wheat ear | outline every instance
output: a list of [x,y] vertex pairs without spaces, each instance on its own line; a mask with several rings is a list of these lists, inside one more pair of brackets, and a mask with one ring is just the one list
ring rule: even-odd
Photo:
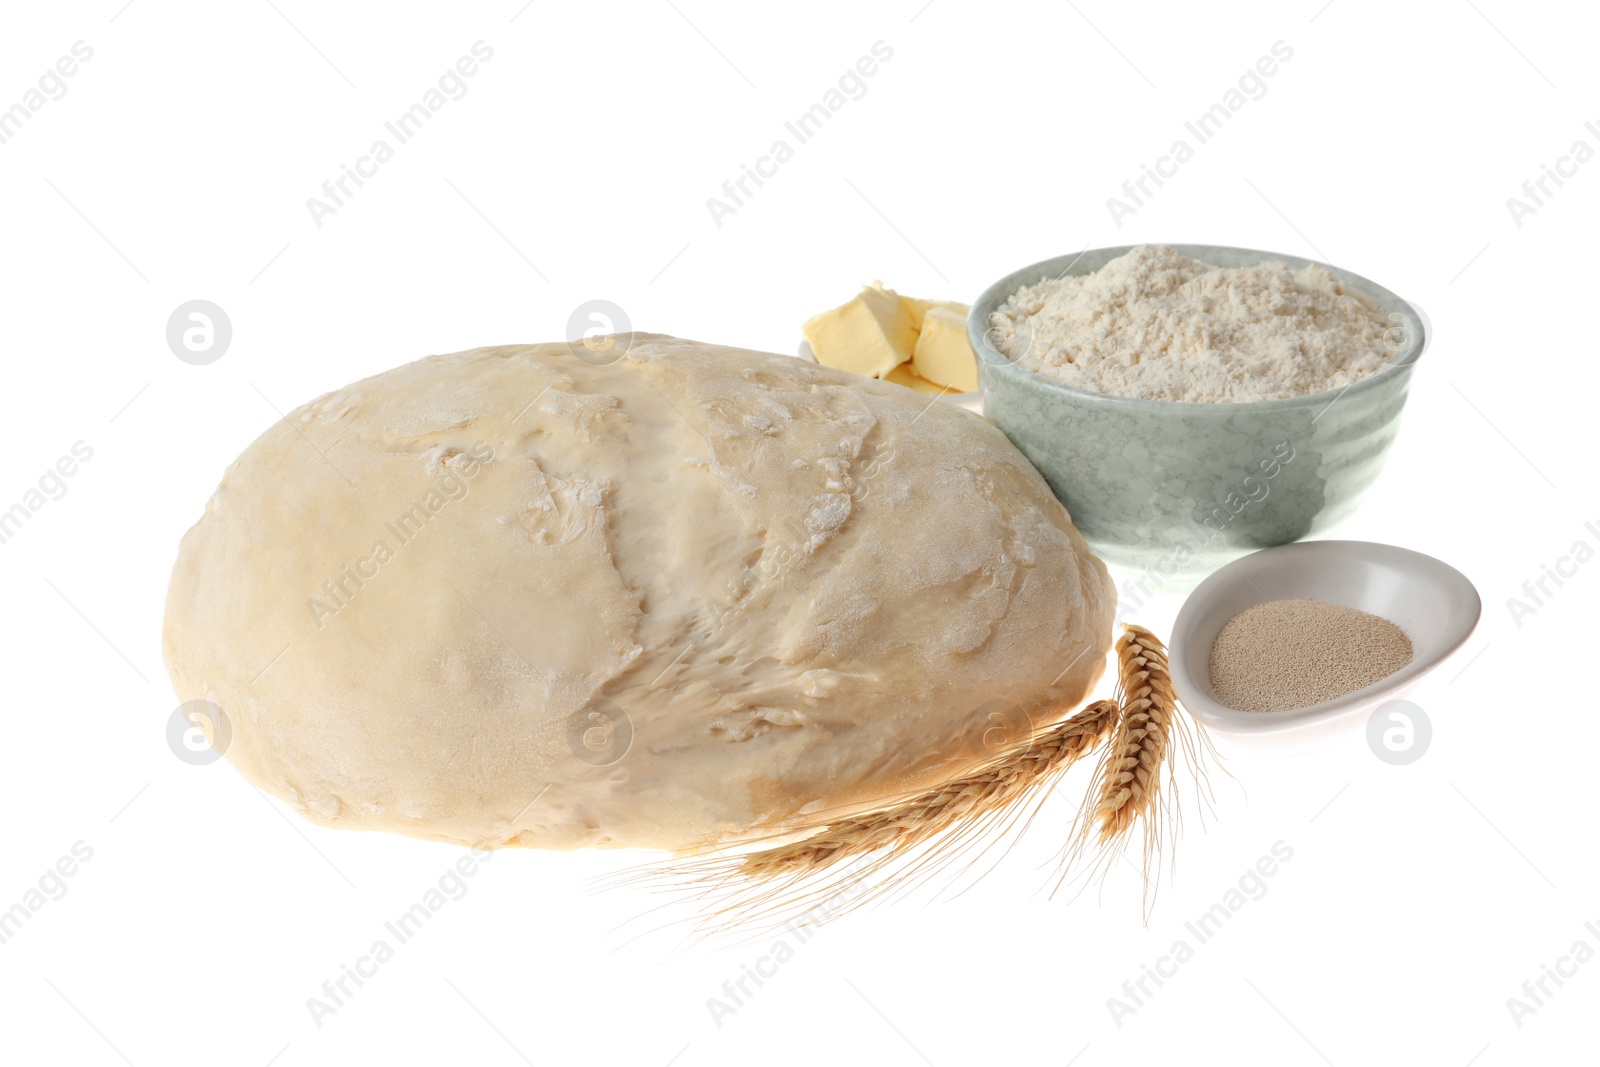
[[1182,822],[1175,789],[1163,789],[1163,778],[1175,778],[1179,759],[1189,764],[1205,813],[1212,801],[1201,753],[1215,754],[1203,729],[1180,711],[1172,686],[1164,647],[1151,631],[1127,623],[1117,643],[1117,698],[1091,703],[1076,714],[1001,750],[971,771],[940,785],[835,813],[812,813],[802,822],[775,826],[768,836],[647,867],[609,885],[645,884],[658,891],[686,893],[708,906],[691,925],[702,935],[736,928],[750,940],[786,922],[815,922],[885,896],[898,895],[951,868],[968,849],[986,846],[1021,821],[1025,830],[1050,790],[1044,788],[1077,761],[1100,749],[1089,792],[1064,851],[1058,889],[1087,849],[1097,854],[1091,868],[1105,873],[1135,827],[1144,827],[1145,920],[1153,902],[1152,861],[1161,855],[1164,837]]
[[[726,855],[718,854],[673,863],[670,882],[649,871],[644,879],[659,888],[688,890],[712,903],[712,913],[697,925],[703,932],[738,927],[748,936],[770,927],[754,925],[764,919],[776,926],[787,919],[855,908],[883,894],[903,892],[950,867],[955,857],[998,827],[1004,831],[1025,815],[1029,818],[1048,792],[1044,787],[1075,762],[1099,748],[1116,726],[1121,709],[1115,700],[1100,700],[1085,707],[1072,716],[1003,749],[978,768],[951,781],[805,827],[786,827],[775,845]],[[932,847],[909,859],[916,846],[930,842]],[[893,878],[875,877],[896,864]]]
[[847,817],[811,838],[744,857],[740,868],[747,877],[763,880],[820,869],[843,859],[884,849],[901,850],[940,835],[951,828],[1009,807],[1013,802],[1099,745],[1116,723],[1119,711],[1115,701],[1102,699],[974,773],[917,794],[896,805]]
[[1171,789],[1164,790],[1163,781],[1176,779],[1181,761],[1193,777],[1203,813],[1211,808],[1211,792],[1202,754],[1216,757],[1204,728],[1181,711],[1173,688],[1165,647],[1152,632],[1128,622],[1115,644],[1121,714],[1112,739],[1096,770],[1095,779],[1080,814],[1078,829],[1065,852],[1058,887],[1087,849],[1099,853],[1089,868],[1104,873],[1113,858],[1121,853],[1136,826],[1143,829],[1141,873],[1145,884],[1145,911],[1147,919],[1159,877],[1159,862],[1166,839],[1181,829],[1181,807]]
[[1158,804],[1163,767],[1178,712],[1164,648],[1150,631],[1128,623],[1116,644],[1122,711],[1101,780],[1095,811],[1101,843],[1125,834],[1139,818]]

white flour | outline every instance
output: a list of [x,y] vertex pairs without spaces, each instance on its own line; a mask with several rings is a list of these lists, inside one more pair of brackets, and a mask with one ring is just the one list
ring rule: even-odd
[[1387,366],[1384,335],[1391,325],[1385,313],[1326,269],[1273,262],[1246,268],[1219,268],[1194,260],[1165,246],[1140,246],[1086,276],[1052,278],[1016,291],[991,317],[991,338],[1002,353],[1028,369],[1089,392],[1154,400],[1224,403],[1288,398],[1341,388]]

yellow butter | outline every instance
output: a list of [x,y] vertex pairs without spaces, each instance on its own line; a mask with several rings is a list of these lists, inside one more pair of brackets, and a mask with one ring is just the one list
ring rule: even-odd
[[804,324],[802,331],[819,363],[861,375],[881,378],[911,358],[917,335],[909,310],[898,294],[893,291],[874,286],[866,288],[855,298],[841,306],[816,315]]
[[884,376],[884,380],[910,388],[923,393],[943,393],[948,391],[943,387],[924,378],[914,373],[910,364],[903,364],[894,368]]
[[947,307],[934,306],[926,310],[913,350],[912,367],[919,376],[962,393],[978,390],[976,358],[968,340],[966,315]]
[[945,308],[959,313],[964,319],[970,310],[967,305],[952,301],[945,301],[927,300],[903,295],[903,300],[911,317],[913,326],[918,332],[922,329],[926,313],[932,308]]

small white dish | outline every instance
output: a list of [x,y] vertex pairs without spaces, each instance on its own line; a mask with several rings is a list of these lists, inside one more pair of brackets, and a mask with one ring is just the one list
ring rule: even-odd
[[[977,391],[970,392],[950,392],[938,395],[938,399],[955,404],[979,414],[983,414],[982,399],[982,393]],[[809,362],[817,362],[808,341],[801,340],[797,355],[802,359]]]
[[[1218,732],[1293,747],[1324,740],[1358,725],[1363,713],[1398,696],[1447,659],[1473,632],[1481,613],[1481,599],[1471,582],[1456,569],[1428,555],[1395,546],[1361,541],[1325,540],[1293,543],[1260,551],[1221,567],[1193,589],[1176,618],[1171,636],[1169,660],[1175,691],[1182,705],[1201,722]],[[1310,599],[1343,605],[1385,618],[1399,626],[1413,643],[1413,661],[1393,674],[1346,696],[1301,708],[1282,712],[1244,712],[1219,702],[1209,681],[1210,652],[1217,634],[1237,613],[1262,603],[1288,599]]]

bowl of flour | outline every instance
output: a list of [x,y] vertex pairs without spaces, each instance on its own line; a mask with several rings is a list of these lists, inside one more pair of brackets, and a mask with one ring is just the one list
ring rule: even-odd
[[1278,253],[1211,245],[1142,245],[1090,250],[1033,264],[996,282],[973,304],[969,325],[986,413],[1038,467],[1095,550],[1107,561],[1146,572],[1146,590],[1187,583],[1242,554],[1320,534],[1351,513],[1376,476],[1396,434],[1413,367],[1425,348],[1426,328],[1418,310],[1383,287],[1340,268]]

